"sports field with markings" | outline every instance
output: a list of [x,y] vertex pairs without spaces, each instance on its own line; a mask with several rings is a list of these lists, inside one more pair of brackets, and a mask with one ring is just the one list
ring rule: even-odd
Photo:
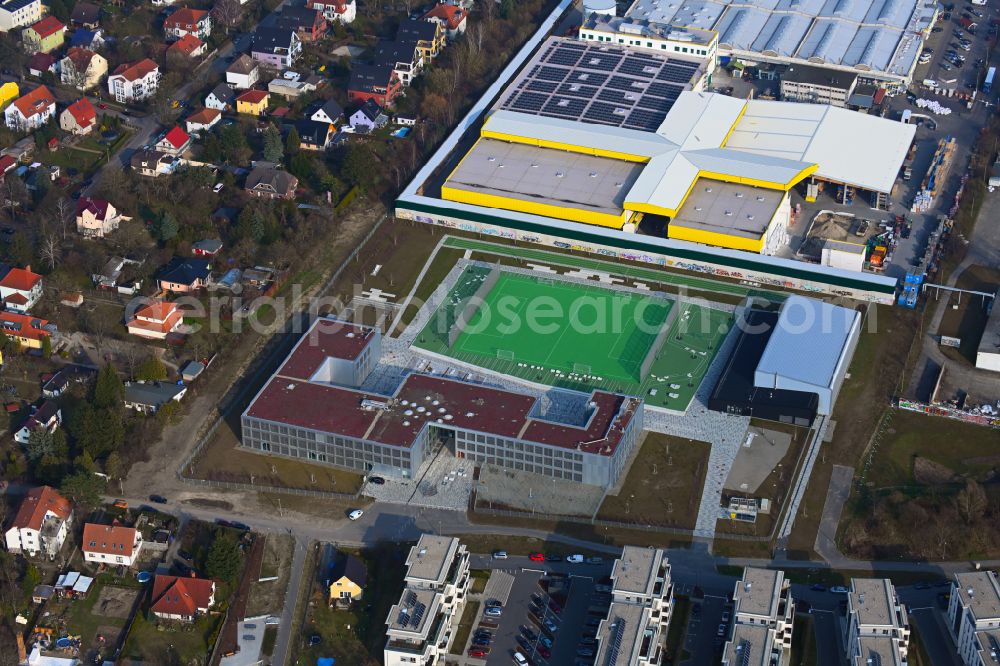
[[[649,405],[686,410],[730,325],[730,313],[651,294],[647,296],[628,289],[502,271],[469,317],[467,303],[488,278],[492,269],[472,264],[465,271],[414,342],[414,346],[470,364],[537,383],[584,391],[600,388],[644,397]],[[457,336],[452,332],[455,326],[462,327]],[[460,312],[467,313],[462,324]]]

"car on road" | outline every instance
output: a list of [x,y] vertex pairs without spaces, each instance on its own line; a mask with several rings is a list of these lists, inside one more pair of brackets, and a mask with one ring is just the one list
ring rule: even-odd
[[492,554],[492,559],[508,559],[508,555],[507,551],[503,550],[495,550]]
[[573,554],[566,557],[566,562],[573,564],[579,564],[584,562],[584,558],[583,555],[577,554]]
[[161,495],[154,494],[149,496],[150,501],[155,503],[162,504],[167,504],[168,502],[167,498]]
[[559,562],[563,561],[562,556],[555,554],[550,554],[545,557],[546,562]]
[[484,611],[484,615],[491,617],[498,617],[502,616],[503,609],[498,606],[493,606],[491,607],[487,607]]
[[369,478],[369,482],[375,485],[383,485],[387,482],[383,477],[377,476],[373,476]]
[[825,592],[827,588],[823,585],[818,583],[816,583],[810,586],[810,590],[820,592]]
[[535,562],[541,562],[545,561],[545,555],[539,552],[529,553],[529,560]]
[[357,509],[350,511],[348,517],[351,521],[355,521],[361,518],[364,514],[363,510]]
[[603,558],[601,557],[593,556],[586,559],[587,564],[598,565],[603,563]]
[[113,507],[120,509],[128,509],[129,505],[128,502],[123,499],[119,499],[114,502]]
[[843,586],[834,586],[830,588],[830,592],[836,594],[848,594],[849,592],[848,588]]
[[108,108],[106,103],[100,102],[97,104],[98,108],[102,110],[106,110]]
[[251,528],[247,525],[241,522],[233,521],[230,525],[232,528],[243,531],[251,531]]

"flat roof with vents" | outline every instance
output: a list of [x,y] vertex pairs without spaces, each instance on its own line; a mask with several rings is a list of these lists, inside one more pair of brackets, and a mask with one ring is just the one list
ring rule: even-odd
[[766,625],[736,624],[733,628],[732,638],[725,645],[724,663],[734,666],[768,666],[773,642],[773,633]]
[[600,623],[597,635],[598,649],[595,663],[605,666],[627,666],[636,662],[632,657],[641,645],[648,622],[645,616],[649,612],[645,606],[615,602],[611,604],[607,617]]
[[449,567],[459,548],[459,540],[456,538],[422,534],[416,545],[412,546],[406,561],[407,569],[406,579],[429,581],[439,584],[444,582]]
[[669,226],[699,230],[756,240],[763,237],[780,206],[785,194],[780,191],[699,178],[676,216],[670,220]]

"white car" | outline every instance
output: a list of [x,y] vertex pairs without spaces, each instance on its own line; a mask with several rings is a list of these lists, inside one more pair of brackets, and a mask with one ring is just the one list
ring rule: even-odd
[[579,564],[584,562],[584,557],[580,554],[575,554],[567,556],[566,561],[573,564]]
[[213,188],[213,192],[217,194],[221,192],[224,186],[224,184],[220,182],[216,184]]
[[348,516],[351,521],[355,521],[361,518],[364,514],[363,510],[357,509],[351,511]]
[[514,662],[519,666],[523,666],[529,663],[526,658],[521,652],[517,651],[514,654]]

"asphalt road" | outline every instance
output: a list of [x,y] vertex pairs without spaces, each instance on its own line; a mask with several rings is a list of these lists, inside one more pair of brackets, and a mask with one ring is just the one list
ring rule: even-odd
[[819,666],[841,666],[845,663],[842,624],[836,612],[832,611],[814,609],[812,613],[818,660]]

